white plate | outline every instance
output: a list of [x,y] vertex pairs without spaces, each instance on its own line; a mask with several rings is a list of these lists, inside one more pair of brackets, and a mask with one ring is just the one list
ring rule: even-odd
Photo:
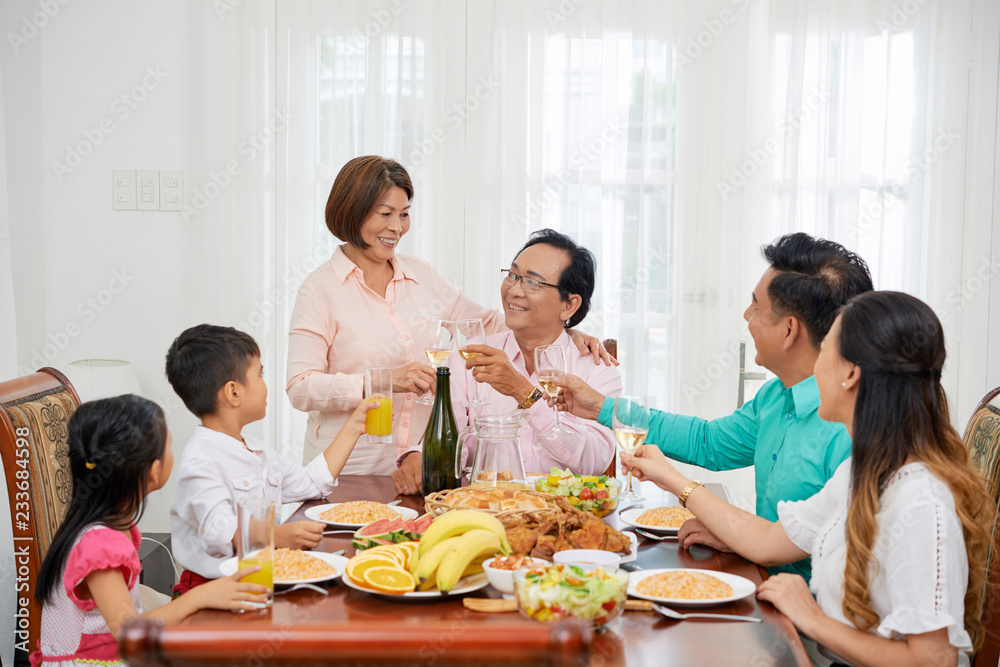
[[[735,575],[723,572],[688,568],[662,568],[636,571],[629,574],[628,595],[635,597],[665,604],[695,607],[718,605],[743,599],[755,593],[756,585],[748,579]],[[688,600],[658,597],[641,594],[636,592],[636,587],[640,581],[650,576],[669,571],[702,573],[712,576],[730,585],[733,589],[733,594],[727,597],[702,600]]]
[[[339,577],[344,573],[348,559],[342,556],[324,552],[312,551],[306,553],[319,559],[334,567],[336,571],[334,575],[322,577],[299,580],[275,580],[274,585],[293,585],[307,583],[315,583],[327,581],[335,579]],[[220,571],[224,577],[234,574],[238,569],[238,559],[235,557],[225,561],[220,564]]]
[[619,517],[622,522],[630,526],[642,529],[660,535],[676,535],[680,528],[671,528],[640,523],[637,520],[639,516],[647,510],[643,508],[632,508],[619,513]]
[[363,592],[386,598],[411,601],[416,600],[430,600],[447,598],[472,592],[479,590],[488,585],[487,575],[483,572],[460,579],[452,590],[447,593],[443,593],[437,590],[431,591],[417,591],[401,594],[384,593],[359,586],[348,577],[343,577],[342,582],[347,586]]
[[[340,505],[342,503],[335,503],[331,504],[325,504],[308,508],[305,512],[306,517],[315,521],[327,523],[328,525],[341,527],[358,529],[368,524],[358,523],[341,523],[329,521],[320,518],[321,514]],[[415,519],[418,515],[417,511],[409,508],[397,506],[389,507],[399,514],[399,518],[408,519]]]

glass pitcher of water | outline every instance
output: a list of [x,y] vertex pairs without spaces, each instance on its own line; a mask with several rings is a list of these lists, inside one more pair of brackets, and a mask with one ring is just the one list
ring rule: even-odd
[[470,479],[470,487],[489,487],[528,488],[519,442],[519,435],[521,423],[521,414],[500,415],[481,416],[473,419],[474,426],[467,427],[460,433],[455,466],[456,477],[460,478],[462,471],[462,461],[466,440],[474,434],[477,438]]

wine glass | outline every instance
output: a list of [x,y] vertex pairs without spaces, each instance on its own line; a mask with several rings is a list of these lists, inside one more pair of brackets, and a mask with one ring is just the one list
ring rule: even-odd
[[[424,349],[430,365],[436,369],[442,366],[450,355],[454,346],[454,335],[452,329],[455,323],[445,320],[432,320],[430,339]],[[424,405],[432,405],[434,401],[432,392],[428,391],[415,401]]]
[[[468,352],[463,349],[469,345],[484,345],[486,340],[485,331],[481,320],[461,320],[457,323],[458,339],[458,351],[463,359],[467,360],[481,354],[476,352]],[[472,390],[472,398],[463,407],[476,407],[486,405],[485,401],[481,400],[478,395],[478,384],[473,377]]]
[[[556,384],[555,380],[564,376],[566,372],[566,360],[564,348],[560,345],[537,346],[534,351],[535,370],[536,376],[543,390],[553,399],[557,397],[562,388]],[[560,434],[569,432],[562,428],[559,419],[559,413],[555,404],[553,410],[554,423],[553,428],[549,430],[547,434]]]
[[[618,396],[615,400],[612,422],[615,437],[623,451],[633,454],[643,444],[648,432],[650,416],[645,396]],[[619,503],[625,501],[636,503],[645,499],[633,490],[633,478],[630,470],[628,477],[627,489],[619,497]]]

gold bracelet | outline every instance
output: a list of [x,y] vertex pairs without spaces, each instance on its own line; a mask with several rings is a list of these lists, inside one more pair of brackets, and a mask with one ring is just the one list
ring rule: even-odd
[[678,497],[679,502],[682,507],[686,508],[686,502],[691,493],[698,487],[703,485],[703,483],[699,481],[692,481],[683,489],[681,493]]

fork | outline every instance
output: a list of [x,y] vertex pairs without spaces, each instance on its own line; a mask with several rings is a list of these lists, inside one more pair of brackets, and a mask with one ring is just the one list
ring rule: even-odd
[[630,528],[630,530],[648,540],[661,541],[676,541],[678,538],[676,534],[672,535],[658,535],[636,528]]
[[669,618],[677,620],[684,620],[700,618],[733,621],[746,621],[759,623],[763,619],[752,616],[746,616],[722,614],[700,613],[694,613],[682,614],[669,608],[659,604],[654,604],[653,609],[659,613]]

